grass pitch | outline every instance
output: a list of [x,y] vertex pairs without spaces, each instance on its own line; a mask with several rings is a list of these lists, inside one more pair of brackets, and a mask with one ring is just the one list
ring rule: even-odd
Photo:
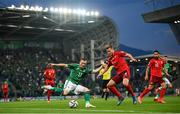
[[118,106],[116,106],[117,99],[113,98],[111,98],[106,101],[103,99],[92,99],[91,102],[94,105],[98,107],[94,108],[86,109],[84,106],[84,100],[82,99],[78,99],[79,104],[77,108],[69,108],[68,103],[71,100],[52,100],[50,104],[46,101],[22,101],[16,102],[0,103],[0,113],[3,114],[1,113],[11,114],[9,113],[17,114],[21,113],[22,114],[68,114],[84,114],[88,113],[97,114],[121,114],[119,113],[128,114],[146,114],[152,113],[155,114],[180,114],[180,97],[176,97],[172,96],[174,97],[167,97],[165,98],[167,102],[166,104],[161,104],[154,102],[152,97],[145,97],[143,100],[143,104],[139,104],[133,105],[132,103],[132,99],[130,98],[126,98],[122,105]]

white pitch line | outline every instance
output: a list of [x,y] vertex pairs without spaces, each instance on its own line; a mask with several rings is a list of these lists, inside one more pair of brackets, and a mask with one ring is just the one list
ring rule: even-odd
[[[86,109],[67,109],[51,108],[44,108],[46,109],[40,108],[0,108],[2,111],[2,109],[6,109],[21,110],[29,110],[27,111],[32,110],[33,112],[33,110],[35,111],[44,110],[48,111],[46,110],[50,110],[53,111],[51,110],[66,111],[72,111],[74,112],[62,112],[60,113],[70,114],[75,112],[73,111],[89,112],[94,113],[96,112],[101,113],[139,113],[154,114],[180,114],[180,113],[166,112],[143,112],[137,111],[127,110],[129,111],[125,110],[127,111],[123,110],[102,110]],[[24,114],[38,114],[36,113],[21,113]],[[58,113],[45,113],[48,114],[60,114]],[[13,114],[11,113],[4,113],[7,114]],[[20,114],[18,113],[12,113],[15,114]],[[43,113],[37,113],[40,114],[45,114]],[[81,114],[82,113],[77,112],[79,113],[77,114]],[[83,112],[82,114],[85,114]]]
[[[0,113],[3,114],[73,114],[71,113],[78,114],[85,114],[85,112],[81,113],[77,112],[78,113],[71,112],[73,113],[66,112],[52,113],[38,113],[40,112],[34,113],[26,113],[20,112],[22,113]],[[180,114],[180,113],[161,113],[147,112],[149,113],[146,112],[142,113],[144,112],[140,113],[141,114]],[[133,114],[139,114],[137,111],[136,113],[132,113]],[[103,113],[97,113],[100,114],[106,114],[102,112]],[[118,113],[111,113],[114,114],[120,114]],[[123,114],[127,114],[125,113],[123,112]],[[132,114],[130,113],[128,113],[128,114]]]
[[119,110],[95,110],[91,108],[89,109],[79,109],[73,108],[75,109],[71,108],[73,109],[66,109],[52,108],[0,108],[1,109],[7,109],[20,110],[33,110],[37,111],[42,110],[53,110],[66,111],[76,111],[89,112],[133,112],[135,111],[131,111]]

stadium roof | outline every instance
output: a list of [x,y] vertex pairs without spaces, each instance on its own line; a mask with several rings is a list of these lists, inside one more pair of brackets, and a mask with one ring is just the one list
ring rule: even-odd
[[116,28],[115,28],[113,23],[109,17],[103,16],[93,15],[95,16],[86,16],[70,14],[64,14],[48,12],[40,12],[28,10],[11,9],[7,8],[1,8],[0,11],[0,36],[1,40],[52,40],[57,40],[66,38],[71,38],[86,31],[89,31],[96,27],[101,26],[102,30],[99,30],[100,35],[101,34],[108,30],[107,27],[112,27],[108,29],[113,28],[116,34],[117,34]]
[[[95,55],[94,55],[93,59],[98,60],[104,56],[102,49],[105,44],[110,43],[115,47],[113,48],[118,48],[119,42],[118,40],[119,38],[116,25],[109,17],[100,15],[96,12],[88,12],[84,13],[83,9],[80,14],[76,13],[67,13],[71,10],[66,10],[65,9],[66,13],[60,13],[56,12],[56,9],[50,9],[49,11],[45,11],[41,9],[40,11],[32,10],[26,10],[30,7],[25,7],[15,8],[12,5],[11,8],[0,8],[0,41],[23,41],[25,45],[29,45],[38,43],[39,41],[43,41],[48,45],[52,45],[60,48],[68,58],[70,57],[74,58],[72,54],[76,56],[75,58],[78,59],[83,53],[90,58],[93,51]],[[94,45],[93,49],[91,48],[93,40],[94,40]],[[81,13],[85,14],[87,15],[81,15]],[[55,12],[51,12],[51,10],[54,11]],[[49,43],[53,42],[53,44]]]
[[147,13],[146,13],[142,15],[144,19],[145,22],[150,23],[166,23],[170,25],[171,29],[173,32],[175,36],[178,43],[180,44],[180,6],[179,4],[177,5],[166,8],[160,9]]
[[145,22],[154,23],[176,23],[176,21],[179,21],[180,17],[180,5],[176,5],[174,6],[162,9],[157,10],[147,13],[146,13],[142,15],[145,21]]

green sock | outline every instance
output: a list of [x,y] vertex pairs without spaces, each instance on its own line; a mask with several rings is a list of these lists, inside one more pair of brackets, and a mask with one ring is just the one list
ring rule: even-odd
[[63,88],[62,88],[53,87],[48,90],[52,90],[56,92],[61,93],[63,90]]
[[91,93],[87,92],[85,93],[84,94],[84,98],[86,103],[90,103],[90,94]]
[[56,88],[54,87],[48,89],[51,90],[55,91]]
[[160,92],[157,94],[158,98],[160,97]]
[[64,88],[57,88],[56,87],[55,92],[62,93],[63,89]]

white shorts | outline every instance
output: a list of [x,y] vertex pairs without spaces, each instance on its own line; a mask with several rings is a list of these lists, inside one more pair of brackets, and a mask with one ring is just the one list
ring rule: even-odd
[[166,82],[165,83],[169,85],[170,83],[170,81],[165,77],[162,79]]
[[75,84],[68,80],[66,80],[64,86],[64,90],[69,91],[67,92],[73,91],[75,95],[76,93],[77,95],[81,93],[83,93],[87,91],[87,88],[81,85],[79,85]]

